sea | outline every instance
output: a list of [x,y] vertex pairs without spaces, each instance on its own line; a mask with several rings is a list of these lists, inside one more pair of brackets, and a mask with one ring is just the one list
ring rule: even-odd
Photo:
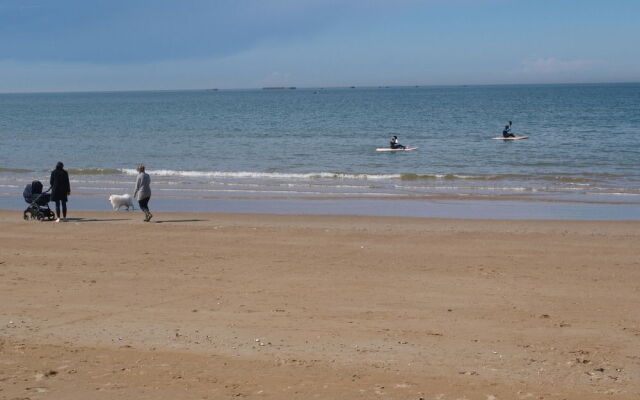
[[[61,160],[70,174],[72,189],[69,209],[109,210],[108,194],[132,193],[138,164],[144,163],[153,180],[151,208],[160,211],[189,211],[372,215],[428,217],[578,219],[640,219],[640,83],[595,84],[309,88],[285,89],[156,91],[0,94],[0,208],[22,210],[26,205],[21,195],[26,184],[39,179],[48,187],[49,172]],[[391,136],[396,135],[402,144],[419,148],[408,152],[376,152],[376,148],[388,147]],[[529,137],[519,141],[496,140],[509,120],[515,134]]]

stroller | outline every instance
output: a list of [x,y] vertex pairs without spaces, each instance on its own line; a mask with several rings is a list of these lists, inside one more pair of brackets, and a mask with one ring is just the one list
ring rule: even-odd
[[51,220],[55,220],[55,214],[49,207],[50,198],[49,189],[43,193],[42,190],[43,186],[41,182],[36,180],[29,184],[27,184],[23,192],[23,196],[25,200],[29,205],[24,211],[23,216],[24,220],[35,219],[39,221],[46,219]]

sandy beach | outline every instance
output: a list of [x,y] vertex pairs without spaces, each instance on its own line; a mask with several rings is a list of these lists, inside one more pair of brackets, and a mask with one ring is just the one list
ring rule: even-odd
[[270,399],[482,399],[638,399],[640,390],[640,222],[467,220],[410,218],[183,213],[157,214],[152,223],[143,223],[141,212],[73,212],[68,223],[23,222],[20,211],[0,211],[0,399],[216,399],[239,398]]

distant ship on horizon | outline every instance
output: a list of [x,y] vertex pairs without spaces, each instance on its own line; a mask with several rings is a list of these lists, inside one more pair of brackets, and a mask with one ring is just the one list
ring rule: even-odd
[[292,90],[297,88],[293,86],[289,87],[264,87],[261,89],[266,90],[288,90],[286,89]]

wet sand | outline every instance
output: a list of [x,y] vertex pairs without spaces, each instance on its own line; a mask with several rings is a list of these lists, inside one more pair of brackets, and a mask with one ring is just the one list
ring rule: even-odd
[[0,399],[174,399],[178,398],[335,399],[638,399],[640,392],[640,221],[529,221],[190,213],[157,214],[152,223],[143,223],[141,212],[75,212],[67,223],[21,221],[21,211],[0,211]]

